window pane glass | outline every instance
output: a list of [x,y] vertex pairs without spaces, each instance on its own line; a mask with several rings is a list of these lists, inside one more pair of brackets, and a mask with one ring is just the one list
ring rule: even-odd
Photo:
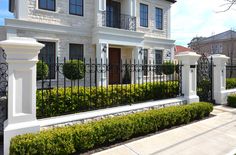
[[77,0],[77,5],[82,5],[83,4],[83,0]]
[[69,3],[70,10],[70,14],[78,15],[82,16],[83,14],[83,0],[70,0],[70,5]]
[[70,13],[76,14],[74,13],[76,13],[76,9],[75,5],[71,5],[70,8]]
[[162,30],[163,28],[163,10],[159,8],[156,8],[156,28]]
[[147,27],[148,27],[148,6],[144,4],[140,4],[140,26]]
[[54,2],[56,1],[52,0],[48,0],[48,9],[53,10],[55,9]]
[[83,60],[83,52],[84,54],[83,49],[83,45],[81,44],[70,44],[69,51],[69,59],[73,60],[74,59],[78,59]]
[[42,43],[46,46],[40,50],[39,56],[39,60],[42,60],[48,65],[49,69],[49,73],[48,78],[54,79],[55,77],[55,61],[56,57],[55,52],[56,49],[54,48],[56,47],[54,42],[40,42]]
[[76,4],[76,0],[70,0],[70,4],[76,5],[74,4]]
[[39,8],[42,9],[54,11],[55,9],[55,0],[39,0]]
[[40,0],[39,3],[39,7],[42,8],[46,8],[46,0]]

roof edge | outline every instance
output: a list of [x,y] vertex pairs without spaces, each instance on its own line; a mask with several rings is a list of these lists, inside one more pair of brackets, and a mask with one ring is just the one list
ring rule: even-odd
[[165,0],[173,3],[178,2],[175,0]]

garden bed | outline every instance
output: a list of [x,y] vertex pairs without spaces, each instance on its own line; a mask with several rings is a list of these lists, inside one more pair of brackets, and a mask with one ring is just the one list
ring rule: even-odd
[[143,112],[132,114],[125,116],[120,116],[106,119],[85,124],[81,124],[65,127],[52,129],[44,131],[34,134],[29,134],[17,136],[11,140],[10,153],[11,154],[68,154],[85,152],[92,149],[113,144],[117,142],[125,141],[132,138],[145,135],[180,125],[185,124],[208,117],[213,109],[213,107],[210,103],[196,103],[188,105],[172,107],[165,108],[157,110],[151,110]]

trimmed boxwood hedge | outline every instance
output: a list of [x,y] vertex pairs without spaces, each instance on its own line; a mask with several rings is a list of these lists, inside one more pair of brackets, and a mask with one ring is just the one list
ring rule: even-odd
[[226,89],[231,89],[236,88],[236,78],[227,78],[226,81]]
[[161,109],[157,110],[151,110],[128,115],[109,118],[102,120],[85,124],[81,124],[70,126],[46,130],[35,134],[27,134],[14,137],[11,141],[10,148],[10,155],[26,155],[28,154],[33,155],[63,154],[63,155],[75,153],[75,152],[79,153],[103,146],[112,144],[113,143],[123,141],[139,136],[144,135],[158,131],[175,126],[188,123],[192,121],[201,119],[208,116],[213,109],[212,104],[208,103],[200,102],[202,103],[195,103],[187,105],[171,107]]
[[236,109],[236,94],[232,94],[228,96],[227,101],[229,106],[231,107],[235,107]]
[[171,82],[160,82],[140,84],[119,85],[115,85],[106,87],[91,87],[91,89],[88,87],[67,87],[66,89],[62,88],[49,90],[43,90],[45,91],[39,90],[37,92],[37,118],[44,117],[48,117],[57,116],[70,113],[75,113],[88,110],[105,108],[110,107],[136,103],[151,100],[170,98],[176,97],[179,93],[179,87],[178,82],[173,81]]

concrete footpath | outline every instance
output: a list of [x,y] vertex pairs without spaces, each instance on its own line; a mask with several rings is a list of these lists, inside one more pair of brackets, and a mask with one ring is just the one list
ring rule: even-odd
[[236,109],[220,106],[216,106],[212,114],[216,116],[204,120],[181,127],[151,136],[116,147],[100,152],[93,154],[96,155],[173,155],[232,155],[236,154]]

